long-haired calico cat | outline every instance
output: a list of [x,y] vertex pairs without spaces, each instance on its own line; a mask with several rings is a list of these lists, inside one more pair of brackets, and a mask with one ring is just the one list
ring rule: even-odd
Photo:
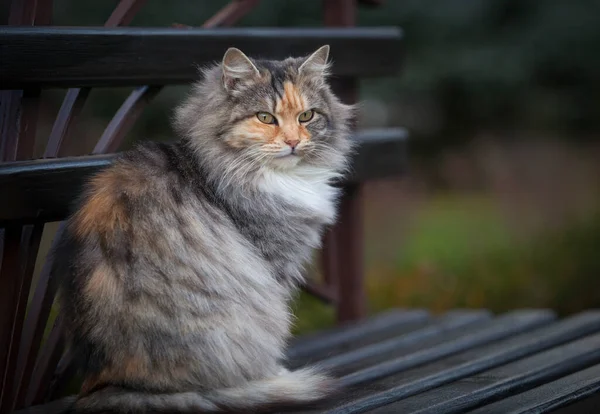
[[302,268],[319,245],[323,228],[334,221],[337,190],[330,182],[344,170],[350,145],[347,135],[350,110],[333,95],[326,82],[329,46],[324,46],[308,57],[273,61],[252,60],[235,47],[226,51],[222,63],[207,70],[184,104],[176,111],[175,124],[181,139],[174,144],[146,144],[126,153],[91,180],[55,251],[54,275],[64,280],[60,296],[72,348],[85,368],[83,389],[73,409],[78,412],[108,411],[145,412],[251,411],[270,404],[308,402],[320,399],[333,389],[334,381],[312,367],[290,372],[281,365],[291,322],[288,303],[302,277]]

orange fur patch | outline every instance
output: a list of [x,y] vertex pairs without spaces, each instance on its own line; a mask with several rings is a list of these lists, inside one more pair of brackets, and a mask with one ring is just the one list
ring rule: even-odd
[[310,133],[303,124],[298,122],[298,116],[303,112],[309,109],[305,100],[297,87],[290,81],[284,82],[284,95],[277,101],[274,115],[277,117],[279,124],[264,124],[255,117],[251,117],[237,125],[233,130],[227,142],[231,146],[235,148],[242,148],[255,143],[283,143],[287,141],[297,140],[302,141],[310,140]]
[[282,118],[290,118],[295,120],[299,114],[307,110],[305,101],[300,92],[293,83],[286,81],[284,84],[284,93],[282,98],[277,102],[276,111]]
[[75,234],[80,237],[85,237],[93,233],[108,237],[116,229],[126,229],[129,219],[123,201],[118,199],[118,194],[125,194],[129,197],[137,197],[143,194],[148,184],[148,178],[140,171],[130,166],[119,164],[115,165],[93,177],[89,184],[90,194],[79,210],[73,217],[72,223],[74,227]]
[[101,300],[111,305],[116,301],[118,301],[122,294],[120,284],[116,276],[110,268],[101,265],[94,270],[88,279],[84,289],[86,295],[96,301]]
[[123,228],[127,220],[124,207],[115,199],[114,195],[117,182],[114,172],[110,170],[101,173],[92,179],[91,184],[91,194],[81,208],[74,216],[73,220],[75,233],[80,237],[85,237],[92,233],[99,233],[104,235],[113,231],[118,226]]

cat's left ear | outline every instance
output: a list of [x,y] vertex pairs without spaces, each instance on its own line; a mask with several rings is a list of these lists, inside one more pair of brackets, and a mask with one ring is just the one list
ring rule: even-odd
[[324,45],[307,58],[302,64],[299,69],[299,73],[310,73],[319,74],[326,75],[329,67],[328,58],[330,49],[329,45]]
[[222,63],[223,77],[223,81],[224,87],[228,90],[232,89],[238,81],[248,81],[259,77],[260,73],[256,67],[248,57],[240,50],[236,48],[229,48],[224,55]]

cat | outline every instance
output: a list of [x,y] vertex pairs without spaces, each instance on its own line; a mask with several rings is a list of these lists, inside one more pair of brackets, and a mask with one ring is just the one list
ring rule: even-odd
[[321,400],[337,387],[334,379],[313,367],[290,371],[283,367],[292,319],[288,305],[303,279],[303,267],[320,244],[324,228],[334,222],[339,191],[332,183],[347,169],[347,159],[352,147],[348,134],[353,108],[341,103],[328,87],[329,46],[323,46],[308,57],[272,61],[251,59],[235,47],[227,50],[221,62],[207,69],[181,106],[175,112],[174,127],[180,139],[171,143],[144,143],[119,156],[114,164],[91,178],[54,251],[53,273],[62,280],[59,296],[71,348],[84,366],[84,383],[73,410],[77,412],[215,412],[233,410],[248,412],[277,404],[306,403]]

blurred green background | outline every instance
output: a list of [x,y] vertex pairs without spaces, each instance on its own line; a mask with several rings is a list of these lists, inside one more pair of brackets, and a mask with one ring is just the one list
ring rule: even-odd
[[[382,7],[360,7],[357,24],[364,26],[392,25],[402,27],[405,34],[405,69],[398,77],[361,82],[359,126],[405,126],[411,131],[409,173],[402,178],[368,184],[366,201],[366,269],[370,311],[376,312],[389,307],[425,307],[437,312],[454,307],[488,307],[496,312],[519,307],[551,307],[563,314],[600,306],[600,26],[600,2],[595,0],[387,0]],[[322,26],[321,1],[263,0],[239,26],[295,27]],[[131,25],[168,27],[174,23],[197,26],[227,2],[188,0],[150,0]],[[94,89],[75,130],[80,153],[88,153],[115,110],[131,90],[126,88]],[[128,145],[139,139],[168,140],[173,136],[168,122],[174,106],[184,97],[187,87],[167,87],[148,109],[129,136]],[[55,25],[102,25],[117,1],[55,0]],[[297,332],[305,332],[332,324],[333,310],[303,295],[295,306],[298,316]],[[47,136],[64,92],[50,91],[47,95],[40,137]]]

